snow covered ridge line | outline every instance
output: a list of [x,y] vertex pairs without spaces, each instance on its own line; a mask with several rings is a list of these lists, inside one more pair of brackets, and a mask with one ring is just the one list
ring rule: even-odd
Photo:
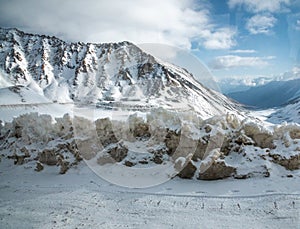
[[132,43],[126,42],[101,44],[81,43],[68,43],[54,37],[27,34],[14,29],[0,29],[0,87],[7,87],[7,85],[23,85],[50,100],[60,103],[71,102],[87,104],[120,103],[129,106],[137,106],[191,109],[192,106],[204,119],[217,115],[240,111],[240,106],[219,93],[208,89],[194,79],[193,75],[181,68],[161,61],[146,53]]
[[[268,129],[261,125],[248,120],[239,120],[235,115],[219,116],[207,120],[203,120],[194,114],[182,112],[177,114],[163,109],[154,109],[143,118],[136,115],[130,115],[126,121],[112,120],[106,118],[98,119],[94,122],[84,118],[76,116],[72,119],[67,113],[63,118],[56,118],[56,123],[52,122],[52,116],[34,113],[22,115],[16,118],[10,123],[1,124],[0,136],[1,157],[14,159],[16,165],[25,164],[33,168],[37,171],[41,171],[45,165],[60,165],[59,173],[63,174],[70,168],[74,167],[83,159],[100,176],[109,181],[126,186],[124,183],[120,184],[116,177],[110,176],[104,172],[122,177],[131,177],[131,181],[143,175],[150,183],[139,184],[140,180],[126,185],[130,187],[141,187],[152,183],[151,177],[162,182],[177,175],[182,178],[209,180],[220,179],[231,177],[242,179],[253,177],[266,177],[280,175],[291,177],[300,175],[296,171],[300,169],[300,126],[296,124],[288,124],[273,126]],[[148,171],[152,171],[149,176]]]

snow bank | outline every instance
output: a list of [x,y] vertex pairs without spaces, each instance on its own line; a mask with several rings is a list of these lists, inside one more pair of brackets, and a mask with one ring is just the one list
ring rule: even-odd
[[[130,115],[127,120],[112,120],[104,118],[93,121],[80,117],[72,118],[67,114],[61,118],[56,118],[54,123],[50,115],[41,115],[34,113],[19,116],[11,122],[1,123],[0,136],[0,145],[2,153],[6,156],[15,160],[15,164],[34,163],[37,171],[41,171],[44,165],[60,165],[59,173],[65,173],[70,167],[75,166],[82,158],[88,162],[93,162],[95,166],[103,166],[118,165],[120,170],[129,168],[140,169],[145,169],[168,166],[166,172],[171,177],[179,173],[179,177],[214,180],[232,176],[239,179],[257,176],[269,177],[278,166],[291,174],[296,170],[300,169],[300,126],[296,124],[285,124],[266,127],[262,124],[249,119],[241,120],[231,113],[226,116],[216,116],[210,119],[203,120],[196,115],[191,113],[169,111],[162,109],[154,109],[142,118],[136,114]],[[160,169],[158,173],[163,173]]]

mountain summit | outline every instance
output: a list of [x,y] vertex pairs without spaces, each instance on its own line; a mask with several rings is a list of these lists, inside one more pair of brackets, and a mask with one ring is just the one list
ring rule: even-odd
[[16,29],[0,29],[0,69],[3,73],[0,83],[26,86],[53,101],[62,103],[69,102],[88,104],[94,104],[107,107],[124,106],[144,108],[157,107],[174,108],[184,110],[193,109],[205,118],[238,110],[238,105],[232,102],[220,93],[205,88],[202,84],[195,80],[191,74],[182,68],[161,61],[146,53],[133,44],[128,42],[95,44],[91,43],[69,43],[54,37],[24,33]]

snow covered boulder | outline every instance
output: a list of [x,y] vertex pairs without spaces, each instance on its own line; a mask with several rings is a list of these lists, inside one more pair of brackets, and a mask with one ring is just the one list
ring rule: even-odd
[[258,146],[262,148],[267,148],[272,149],[276,148],[276,147],[273,142],[273,133],[268,130],[254,122],[248,122],[250,123],[245,123],[243,127],[242,125],[243,132],[254,141],[256,146]]
[[293,139],[300,139],[300,126],[298,126],[294,125],[289,132],[290,137]]
[[217,160],[218,161],[214,161],[210,167],[209,165],[209,168],[203,172],[200,172],[198,176],[198,179],[203,180],[212,180],[223,179],[232,176],[236,173],[236,168],[233,167],[228,165],[223,161]]

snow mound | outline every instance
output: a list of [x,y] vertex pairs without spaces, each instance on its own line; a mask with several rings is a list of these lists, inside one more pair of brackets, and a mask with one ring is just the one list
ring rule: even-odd
[[[120,178],[126,176],[125,171],[130,171],[131,180],[143,171],[160,168],[155,175],[151,173],[152,177],[163,177],[159,181],[178,175],[183,178],[190,178],[210,180],[232,177],[239,179],[259,176],[264,177],[275,176],[279,170],[281,174],[293,175],[293,171],[300,169],[300,126],[296,124],[285,124],[266,127],[249,119],[241,120],[236,115],[219,116],[204,120],[195,114],[187,113],[176,113],[162,109],[153,109],[143,118],[134,114],[129,116],[127,120],[112,120],[108,118],[103,118],[93,121],[80,117],[72,118],[68,115],[52,120],[51,116],[34,113],[22,115],[7,123],[2,123],[0,131],[0,144],[1,150],[6,156],[15,160],[15,164],[32,163],[38,172],[46,165],[60,165],[60,173],[64,173],[71,167],[76,166],[82,158],[96,170],[100,168],[113,173],[116,168]],[[114,180],[116,184],[120,180]],[[131,171],[135,171],[135,175]]]

